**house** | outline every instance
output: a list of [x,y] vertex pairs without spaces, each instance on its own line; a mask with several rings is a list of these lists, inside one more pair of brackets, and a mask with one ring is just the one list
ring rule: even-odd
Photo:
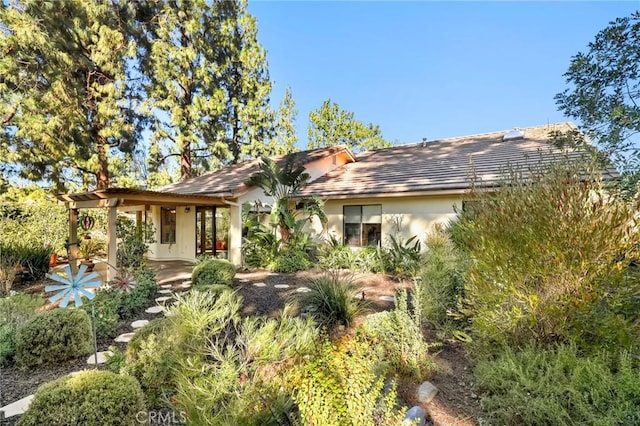
[[[454,218],[456,209],[461,209],[472,184],[489,189],[498,185],[508,166],[521,167],[560,161],[563,152],[551,144],[549,138],[552,131],[564,132],[576,129],[571,123],[555,124],[402,145],[361,153],[356,156],[344,147],[330,147],[294,153],[294,163],[303,165],[311,176],[310,183],[301,191],[300,196],[317,196],[324,200],[328,223],[328,232],[351,246],[361,246],[385,241],[390,234],[405,239],[415,235],[422,237],[437,223],[443,224]],[[63,194],[58,197],[69,207],[72,255],[77,232],[78,209],[100,207],[109,208],[109,237],[115,235],[115,218],[118,210],[137,211],[138,221],[145,217],[155,225],[157,235],[148,255],[152,260],[193,260],[200,253],[223,255],[237,265],[242,261],[242,206],[259,200],[268,206],[272,201],[259,188],[246,185],[249,177],[258,170],[259,160],[251,160],[167,186],[155,191],[112,188],[79,194]],[[113,265],[116,251],[115,238],[109,238],[108,263]],[[319,236],[321,229],[316,222],[311,230]],[[613,176],[617,173],[612,168],[603,171]],[[569,155],[576,157],[582,155],[579,150]],[[273,158],[282,164],[285,156]]]

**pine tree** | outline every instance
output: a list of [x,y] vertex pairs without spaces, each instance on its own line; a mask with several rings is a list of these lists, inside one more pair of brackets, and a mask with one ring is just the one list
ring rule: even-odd
[[382,133],[378,125],[370,123],[366,125],[354,118],[354,113],[340,109],[338,104],[327,98],[318,110],[309,113],[308,148],[310,149],[340,145],[346,146],[354,152],[383,148],[391,146],[391,142],[383,138]]
[[274,134],[269,144],[264,146],[264,151],[259,155],[264,156],[270,156],[286,154],[298,151],[296,144],[298,140],[295,127],[295,122],[297,114],[295,99],[294,101],[290,88],[286,88],[282,101],[281,101],[275,117]]
[[34,0],[0,1],[0,150],[4,154],[3,161],[20,163],[20,173],[29,180],[50,180],[58,191],[64,190],[70,180],[81,178],[86,185],[104,188],[109,187],[110,179],[109,160],[111,156],[133,151],[140,128],[134,106],[136,86],[127,64],[136,54],[136,44],[131,35],[133,31],[134,11],[127,2],[88,0],[48,1]]

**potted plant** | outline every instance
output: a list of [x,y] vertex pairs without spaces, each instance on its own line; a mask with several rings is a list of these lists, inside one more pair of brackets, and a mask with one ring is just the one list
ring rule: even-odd
[[218,251],[227,249],[227,244],[228,234],[230,226],[230,217],[228,211],[222,211],[217,214],[216,221],[216,250]]
[[94,239],[83,239],[80,243],[78,247],[78,252],[81,260],[80,264],[87,265],[87,270],[92,271],[95,265],[93,259],[97,257],[100,253],[102,249],[102,246],[100,242]]

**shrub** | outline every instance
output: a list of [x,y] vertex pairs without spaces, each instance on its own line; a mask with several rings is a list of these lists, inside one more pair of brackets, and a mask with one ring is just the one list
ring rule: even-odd
[[628,265],[637,255],[638,228],[636,222],[637,202],[631,204],[605,192],[604,185],[593,166],[579,163],[557,165],[529,171],[526,177],[515,172],[494,196],[477,194],[478,206],[471,214],[463,215],[460,220],[467,222],[460,227],[474,230],[463,235],[472,264],[466,274],[465,300],[477,342],[487,348],[496,347],[495,342],[513,345],[539,344],[580,339],[584,348],[631,346],[639,330],[640,300],[633,295],[640,291],[638,273]]
[[316,319],[319,323],[330,327],[339,323],[347,327],[358,314],[362,313],[366,307],[365,302],[355,298],[356,294],[355,289],[352,282],[353,278],[341,278],[338,274],[334,273],[312,279],[309,287],[310,291],[301,296],[302,303],[306,308]]
[[90,316],[92,313],[92,306],[95,310],[95,320],[96,334],[98,338],[111,338],[115,336],[120,318],[120,313],[119,313],[123,298],[123,293],[117,290],[110,288],[101,288],[96,294],[94,299],[84,304],[82,307]]
[[433,364],[428,360],[428,353],[429,345],[425,342],[421,327],[420,311],[418,306],[409,310],[406,291],[402,291],[396,297],[396,306],[394,310],[377,313],[367,317],[361,329],[364,336],[371,340],[374,346],[381,345],[384,350],[384,357],[395,373],[410,376],[421,379],[433,368]]
[[395,384],[385,395],[384,384],[384,376],[378,374],[379,362],[378,351],[366,341],[357,338],[346,340],[335,346],[327,342],[319,347],[315,354],[294,367],[288,375],[287,385],[297,406],[301,424],[318,425],[401,425],[404,410],[396,407],[396,399]]
[[421,268],[422,281],[417,285],[421,286],[419,303],[424,319],[435,325],[443,325],[450,321],[449,312],[455,310],[458,300],[462,296],[463,284],[462,275],[464,267],[462,256],[447,235],[439,229],[428,235],[425,243],[427,251],[423,257]]
[[139,385],[134,378],[115,374],[107,371],[101,371],[89,370],[66,376],[41,386],[36,393],[28,409],[18,422],[19,426],[43,425],[58,426],[69,425],[99,426],[106,425],[139,425],[136,414],[145,410],[144,397]]
[[200,287],[221,284],[231,286],[236,272],[235,266],[230,261],[219,259],[208,259],[195,266],[192,272],[192,282],[194,287]]
[[397,240],[394,236],[390,236],[390,247],[386,250],[385,263],[385,271],[398,276],[413,277],[417,275],[420,269],[421,249],[421,243],[417,236],[415,235],[405,241]]
[[275,229],[269,230],[265,226],[258,224],[254,224],[250,228],[247,236],[243,242],[243,248],[244,262],[251,267],[266,267],[274,260],[280,249],[281,242],[276,238]]
[[90,318],[84,310],[69,308],[64,309],[60,308],[39,313],[27,321],[23,326],[19,328],[16,337],[16,353],[15,358],[19,366],[26,368],[42,364],[57,362],[92,353],[92,334]]
[[290,273],[310,269],[312,265],[311,259],[307,253],[301,250],[293,248],[285,250],[278,253],[273,260],[268,266],[269,269],[275,272],[286,273]]
[[475,369],[476,384],[482,395],[483,417],[487,424],[554,425],[595,424],[602,425],[640,424],[640,370],[632,365],[631,357],[626,353],[613,357],[602,354],[582,358],[575,345],[561,345],[556,348],[544,350],[530,346],[519,352],[507,349],[493,360],[485,360],[478,363]]
[[17,294],[0,299],[0,366],[8,364],[12,362],[15,352],[16,344],[15,340],[18,329],[32,317],[36,314],[35,309],[43,305],[45,301],[39,296],[24,294]]
[[129,317],[135,314],[145,307],[148,301],[154,297],[157,291],[157,284],[155,274],[152,270],[145,268],[134,271],[135,285],[130,292],[123,292],[122,303],[122,307],[125,315]]
[[[0,265],[0,275],[6,277],[5,291],[9,291],[11,286],[7,279],[12,271],[7,268],[12,268],[14,273],[17,272],[21,279],[31,281],[43,279],[49,270],[49,258],[53,250],[47,246],[34,246],[22,243],[14,243],[10,244],[0,244],[0,251],[3,259]],[[17,275],[13,275],[15,279]]]
[[118,245],[116,255],[118,267],[124,270],[133,270],[141,267],[144,263],[144,255],[148,252],[149,244],[154,243],[155,228],[150,224],[144,223],[141,229],[138,228],[135,222],[125,217],[119,216],[116,223],[117,229]]

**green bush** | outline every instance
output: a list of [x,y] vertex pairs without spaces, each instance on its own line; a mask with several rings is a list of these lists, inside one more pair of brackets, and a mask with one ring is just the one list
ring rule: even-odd
[[526,177],[516,172],[494,195],[475,193],[478,203],[472,214],[463,215],[458,230],[467,229],[473,232],[461,232],[471,265],[465,276],[465,302],[478,347],[490,349],[499,344],[523,346],[529,343],[546,344],[561,341],[581,340],[581,348],[599,350],[603,345],[612,348],[633,346],[639,331],[640,299],[634,296],[640,291],[640,283],[637,270],[628,266],[637,255],[638,228],[636,221],[638,201],[631,203],[608,193],[594,166],[577,163],[557,165],[528,171]]
[[420,286],[420,298],[419,303],[424,319],[433,325],[444,325],[452,320],[448,313],[455,310],[458,300],[462,296],[463,286],[462,274],[464,270],[464,261],[461,254],[446,234],[438,229],[428,235],[425,243],[427,250],[423,257],[420,274],[422,279],[421,283],[415,284]]
[[396,306],[394,310],[377,313],[368,316],[362,326],[361,331],[365,337],[371,340],[374,346],[380,345],[384,350],[384,357],[395,373],[420,379],[424,377],[435,366],[428,360],[428,352],[429,346],[424,339],[421,327],[421,320],[419,307],[409,308],[406,291],[402,291],[396,297]]
[[91,319],[84,310],[71,308],[59,308],[53,310],[40,313],[34,316],[18,329],[16,337],[16,350],[15,359],[18,365],[24,368],[32,367],[37,365],[61,361],[92,353],[92,340]]
[[236,272],[235,266],[230,261],[219,259],[208,259],[195,266],[192,272],[192,282],[194,287],[200,287],[221,284],[231,286]]
[[[22,243],[14,243],[10,244],[0,244],[0,252],[5,259],[12,259],[10,263],[19,265],[22,269],[18,274],[18,277],[23,280],[32,281],[43,279],[49,270],[49,258],[54,249],[47,246],[35,246]],[[4,260],[2,263],[6,263]]]
[[119,310],[122,304],[123,298],[123,293],[117,290],[110,288],[101,288],[96,294],[93,300],[86,302],[82,307],[90,316],[92,313],[92,307],[95,308],[95,324],[97,337],[101,339],[114,337],[120,320]]
[[290,273],[309,269],[313,266],[309,256],[306,252],[294,248],[290,248],[279,252],[268,266],[269,269],[275,272],[284,273]]
[[627,354],[612,357],[602,354],[583,358],[575,346],[562,345],[554,349],[542,350],[531,346],[517,353],[509,348],[492,360],[485,360],[478,363],[474,372],[477,386],[482,395],[483,420],[488,424],[517,425],[623,425],[640,424],[640,372],[637,367],[632,365],[632,358]]
[[16,345],[15,339],[16,339],[17,330],[32,317],[36,315],[35,310],[44,304],[44,300],[39,296],[24,294],[16,294],[4,298],[0,298],[0,366],[9,364],[13,361],[13,357],[15,353]]
[[117,264],[120,269],[129,271],[140,268],[144,263],[144,255],[148,252],[149,244],[154,242],[155,229],[151,224],[145,223],[139,229],[134,221],[120,215],[117,220],[116,225],[117,229],[116,231],[119,242],[118,243],[116,255],[117,260]]
[[352,278],[342,278],[337,274],[325,274],[327,275],[312,279],[309,287],[310,291],[301,295],[301,300],[303,305],[316,319],[319,323],[330,327],[339,324],[347,326],[354,320],[354,318],[365,310],[366,306],[365,302],[356,298],[356,293]]
[[50,426],[77,425],[90,426],[115,425],[140,425],[136,414],[145,410],[144,397],[139,385],[134,378],[105,371],[88,370],[76,374],[63,377],[39,387],[28,409],[18,422],[19,426],[35,426],[46,425]]
[[244,263],[251,267],[267,267],[274,260],[280,249],[281,242],[276,238],[275,229],[271,230],[260,224],[253,224],[249,228],[248,234],[243,243],[243,249]]
[[315,354],[296,365],[288,374],[287,387],[292,394],[298,409],[301,424],[316,425],[401,425],[405,410],[396,406],[395,383],[388,392],[384,391],[384,376],[378,374],[380,359],[378,355],[380,351],[366,341],[356,338],[344,341],[335,346],[327,342],[319,347]]
[[122,306],[125,316],[130,317],[140,311],[146,306],[148,301],[154,297],[157,291],[157,284],[155,274],[152,270],[146,268],[137,270],[133,273],[135,280],[135,285],[131,291],[123,293],[122,302]]
[[419,273],[421,256],[421,243],[417,236],[415,235],[405,241],[397,240],[394,236],[390,236],[390,246],[386,251],[384,258],[385,266],[385,272],[404,277],[414,277]]

